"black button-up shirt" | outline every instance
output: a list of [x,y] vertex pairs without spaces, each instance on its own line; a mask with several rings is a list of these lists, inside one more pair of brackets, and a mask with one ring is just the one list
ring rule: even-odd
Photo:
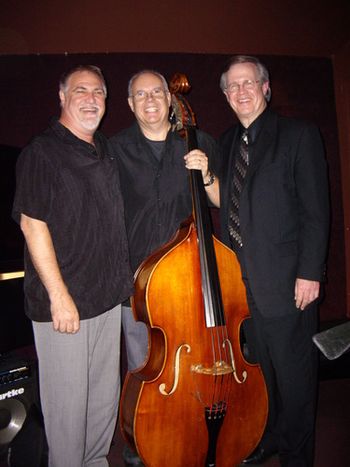
[[[78,308],[80,319],[92,318],[112,308],[132,294],[132,274],[129,266],[128,251],[124,221],[123,204],[120,191],[117,163],[109,153],[107,140],[97,131],[94,140],[95,146],[79,139],[66,128],[55,120],[47,130],[22,151],[17,164],[17,187],[12,216],[19,222],[21,213],[38,220],[44,221],[48,226],[52,238],[59,267],[64,281]],[[35,321],[51,321],[50,306],[48,295],[37,274],[26,248],[25,255],[25,280],[26,314]]]
[[[188,152],[185,140],[181,138],[177,132],[169,131],[160,157],[156,157],[152,150],[152,146],[142,133],[136,121],[133,126],[115,135],[110,141],[113,151],[118,160],[122,191],[124,199],[126,225],[129,243],[131,265],[134,272],[140,264],[148,255],[171,239],[179,227],[181,222],[188,218],[192,211],[192,204],[189,180],[189,172],[186,168],[183,157]],[[208,135],[202,132],[197,132],[199,146],[211,160],[215,154],[216,148],[214,140]]]

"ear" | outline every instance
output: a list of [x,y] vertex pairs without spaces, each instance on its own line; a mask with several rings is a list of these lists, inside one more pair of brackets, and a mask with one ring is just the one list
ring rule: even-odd
[[134,105],[132,97],[128,97],[128,103],[130,108],[133,113],[134,111]]
[[168,103],[168,107],[170,107],[172,103],[171,93],[168,91],[167,91],[166,95]]
[[223,91],[224,94],[228,102],[229,104],[230,102],[229,97],[229,93],[228,95],[227,91]]
[[265,97],[267,93],[269,88],[269,81],[267,81],[262,84],[262,90]]
[[59,95],[61,107],[63,107],[63,106],[65,102],[65,95],[63,91],[61,89],[59,92]]

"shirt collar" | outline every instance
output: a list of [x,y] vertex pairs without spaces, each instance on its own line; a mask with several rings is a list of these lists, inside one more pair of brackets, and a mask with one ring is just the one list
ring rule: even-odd
[[94,135],[94,140],[95,146],[79,138],[72,133],[68,128],[61,124],[58,118],[55,117],[51,120],[50,125],[55,133],[65,142],[72,145],[77,146],[83,146],[87,150],[93,155],[96,156],[103,157],[104,153],[103,146],[101,139],[101,135],[99,131],[96,131]]
[[[261,129],[262,128],[268,112],[268,108],[266,107],[262,113],[251,123],[247,129],[248,131],[248,140],[250,145],[254,144]],[[240,124],[240,134],[242,134],[246,129],[244,128],[242,124]]]

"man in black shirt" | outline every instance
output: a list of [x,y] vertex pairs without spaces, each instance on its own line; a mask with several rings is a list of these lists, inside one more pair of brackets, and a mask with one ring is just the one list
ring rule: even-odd
[[[129,128],[118,133],[110,141],[119,165],[122,192],[125,205],[125,219],[130,252],[131,267],[134,273],[140,264],[150,253],[170,240],[179,227],[180,223],[191,215],[192,205],[188,173],[188,169],[201,169],[208,196],[217,182],[208,169],[208,160],[213,158],[215,151],[215,144],[212,138],[202,132],[197,132],[200,150],[195,150],[187,154],[186,143],[172,128],[168,118],[171,98],[166,81],[163,76],[156,72],[146,70],[138,73],[131,78],[128,89],[128,103],[137,121]],[[129,370],[139,367],[146,359],[148,348],[148,335],[146,327],[142,322],[135,322],[129,303],[122,306],[122,322],[126,345]],[[136,465],[138,459],[127,456],[126,460]]]
[[116,162],[110,155],[106,139],[96,131],[105,110],[106,86],[101,71],[95,66],[82,66],[72,70],[60,80],[61,117],[55,121],[22,152],[17,165],[17,188],[13,211],[14,218],[19,222],[26,240],[25,261],[25,281],[26,313],[32,321],[39,363],[40,393],[49,450],[49,467],[79,467],[83,466],[105,467],[118,412],[119,380],[120,303],[132,294],[132,275],[129,265],[123,208]]

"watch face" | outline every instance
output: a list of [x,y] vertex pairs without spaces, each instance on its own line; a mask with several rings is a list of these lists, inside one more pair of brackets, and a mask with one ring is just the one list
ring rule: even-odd
[[209,186],[213,184],[215,180],[215,175],[210,172],[210,176],[208,182],[203,184],[205,185],[203,186]]

